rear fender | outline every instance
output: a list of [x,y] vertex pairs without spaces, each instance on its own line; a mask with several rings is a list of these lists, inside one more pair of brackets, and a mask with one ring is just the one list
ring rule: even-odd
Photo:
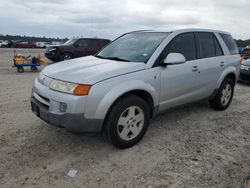
[[[230,74],[231,73],[235,74],[237,80],[236,72],[237,72],[235,67],[233,66],[229,66],[231,67],[227,67],[222,73],[217,83],[217,88],[216,86],[217,90],[221,85],[226,76]],[[236,79],[235,82],[236,84]]]

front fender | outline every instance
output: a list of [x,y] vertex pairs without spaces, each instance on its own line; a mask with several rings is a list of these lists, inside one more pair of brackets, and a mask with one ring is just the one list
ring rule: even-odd
[[120,83],[114,87],[114,86],[109,90],[101,100],[98,105],[94,114],[94,118],[97,119],[104,119],[108,111],[114,102],[122,95],[131,91],[138,90],[142,90],[148,92],[152,97],[154,105],[155,107],[159,102],[159,96],[156,90],[151,84],[143,82],[144,81],[138,80],[135,80],[131,81],[125,81],[121,83]]

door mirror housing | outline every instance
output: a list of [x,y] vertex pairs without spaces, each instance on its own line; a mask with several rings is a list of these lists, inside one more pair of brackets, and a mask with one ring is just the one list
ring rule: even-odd
[[78,48],[80,46],[77,42],[75,45],[74,43],[75,48]]
[[164,65],[169,65],[182,64],[186,62],[186,59],[182,54],[178,53],[169,53],[167,57],[163,60]]

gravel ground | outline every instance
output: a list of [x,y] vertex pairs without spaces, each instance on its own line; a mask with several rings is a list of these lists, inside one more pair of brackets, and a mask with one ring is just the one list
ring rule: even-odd
[[[182,188],[236,188],[241,187],[243,180],[250,172],[250,85],[242,84],[237,84],[235,90],[235,96],[229,109],[221,112],[210,109],[205,101],[160,115],[152,120],[148,131],[142,141],[134,147],[124,150],[120,150],[105,142],[100,135],[71,134],[63,129],[51,126],[40,120],[31,112],[29,99],[33,80],[39,74],[30,71],[28,67],[24,73],[18,73],[12,67],[13,49],[0,49],[0,183],[0,188],[11,187],[15,188],[30,187],[139,187]],[[24,54],[31,54],[35,55],[43,50],[23,50],[18,51]],[[68,171],[72,168],[78,170],[74,178],[67,176]]]

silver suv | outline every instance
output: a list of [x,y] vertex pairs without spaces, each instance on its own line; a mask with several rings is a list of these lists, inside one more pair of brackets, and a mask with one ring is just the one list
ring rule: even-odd
[[143,31],[130,32],[119,37],[94,56],[90,56],[71,60],[52,65],[46,67],[35,80],[32,92],[31,101],[32,111],[39,117],[50,124],[62,127],[74,132],[102,132],[111,143],[120,148],[126,148],[134,145],[139,142],[147,130],[150,119],[164,110],[203,99],[208,100],[211,107],[218,110],[225,110],[231,103],[234,92],[234,87],[238,77],[240,66],[240,57],[235,43],[230,34],[226,32],[201,29],[186,29],[169,32]]

